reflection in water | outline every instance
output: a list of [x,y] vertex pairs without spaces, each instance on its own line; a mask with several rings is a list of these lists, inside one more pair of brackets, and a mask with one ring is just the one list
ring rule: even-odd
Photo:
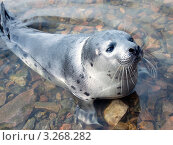
[[110,29],[116,29],[123,30],[131,34],[137,43],[145,49],[143,50],[149,50],[153,56],[157,58],[156,62],[158,67],[157,79],[153,79],[147,75],[140,74],[136,88],[136,93],[122,99],[123,102],[129,106],[128,111],[116,126],[112,127],[107,124],[103,118],[104,114],[104,110],[112,100],[99,100],[95,102],[100,122],[105,126],[99,127],[86,125],[81,122],[75,122],[74,115],[76,107],[72,94],[61,88],[53,85],[49,83],[23,64],[15,55],[8,50],[5,50],[6,47],[0,39],[0,53],[0,129],[86,129],[173,129],[173,81],[173,47],[172,32],[173,26],[171,21],[173,12],[172,7],[173,4],[166,1],[154,1],[142,0],[136,1],[132,0],[124,1],[89,0],[84,2],[80,0],[74,1],[54,0],[50,1],[42,0],[30,0],[24,1],[18,0],[14,1],[10,0],[6,0],[5,3],[9,11],[15,14],[29,26],[46,32],[66,34],[69,33],[87,33]]

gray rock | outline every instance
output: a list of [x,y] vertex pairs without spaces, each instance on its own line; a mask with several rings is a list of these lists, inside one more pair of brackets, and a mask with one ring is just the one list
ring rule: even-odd
[[10,128],[14,127],[23,122],[26,120],[32,111],[33,109],[33,105],[32,105],[35,101],[36,100],[36,96],[34,94],[33,90],[31,89],[17,96],[12,100],[8,102],[8,103],[1,107],[0,112],[0,129],[6,128]]

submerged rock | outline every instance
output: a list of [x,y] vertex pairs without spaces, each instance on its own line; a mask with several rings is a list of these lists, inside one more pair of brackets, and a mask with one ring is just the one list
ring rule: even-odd
[[60,110],[61,106],[61,105],[54,102],[36,102],[34,105],[35,108],[38,109],[45,109],[49,111],[56,112],[58,112]]
[[10,76],[10,80],[14,81],[14,82],[20,86],[25,86],[26,84],[26,78],[28,74],[28,71],[25,69],[19,71],[15,74]]
[[127,111],[128,107],[126,104],[125,104],[120,100],[113,100],[109,106],[104,110],[104,118],[108,124],[112,126],[116,126],[117,124],[121,119]]
[[14,127],[23,122],[26,120],[32,111],[33,109],[33,105],[32,105],[35,100],[36,100],[36,96],[34,94],[33,90],[31,89],[17,96],[12,100],[10,101],[2,107],[1,106],[0,113],[0,129],[10,128]]
[[0,93],[0,106],[4,105],[6,100],[6,93]]

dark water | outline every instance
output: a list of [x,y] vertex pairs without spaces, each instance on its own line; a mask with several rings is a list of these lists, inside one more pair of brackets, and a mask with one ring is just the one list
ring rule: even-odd
[[[151,1],[147,0],[85,0],[87,1],[79,0],[14,0],[6,0],[5,4],[8,10],[29,26],[46,32],[66,34],[71,33],[90,33],[95,31],[99,31],[113,29],[123,30],[131,34],[137,43],[145,50],[149,50],[151,54],[155,57],[158,68],[158,75],[156,79],[147,76],[144,78],[139,78],[136,86],[135,93],[121,100],[130,106],[127,112],[117,125],[112,127],[105,123],[103,127],[99,127],[91,125],[87,125],[81,122],[76,122],[74,115],[76,105],[71,94],[62,88],[55,86],[44,79],[30,69],[9,50],[4,50],[6,47],[2,40],[0,40],[0,129],[153,129],[173,129],[173,36],[173,2],[170,0],[155,0]],[[104,100],[95,103],[100,120],[104,122],[103,117],[105,107],[111,102]]]

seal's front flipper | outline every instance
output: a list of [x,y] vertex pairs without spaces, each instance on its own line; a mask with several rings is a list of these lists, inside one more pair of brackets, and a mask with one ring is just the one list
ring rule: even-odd
[[100,126],[103,126],[98,122],[97,115],[96,111],[94,107],[93,101],[89,102],[81,101],[82,102],[78,102],[78,106],[77,106],[75,114],[77,118],[78,119],[82,121],[87,124],[96,124]]

